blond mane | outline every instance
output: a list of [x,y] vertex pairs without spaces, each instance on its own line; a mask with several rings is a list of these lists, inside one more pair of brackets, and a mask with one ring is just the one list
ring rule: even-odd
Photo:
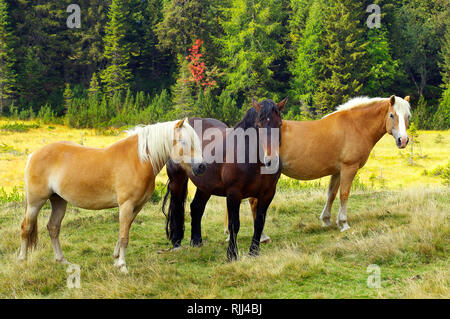
[[[353,98],[349,100],[345,103],[337,107],[335,112],[326,115],[324,118],[330,115],[335,113],[353,109],[363,107],[376,102],[386,101],[390,98],[382,98],[378,97],[374,98],[364,97],[359,97]],[[397,114],[401,114],[405,116],[411,116],[410,110],[410,106],[408,102],[401,98],[396,96],[395,99],[394,110]]]
[[[167,122],[157,123],[152,125],[142,126],[136,126],[133,130],[126,131],[129,136],[137,134],[138,138],[138,155],[141,162],[146,162],[150,160],[155,173],[156,174],[164,167],[170,156],[173,145],[174,137],[174,129],[175,125],[179,120]],[[197,136],[193,128],[185,121],[182,129],[186,129],[191,139],[197,138]]]

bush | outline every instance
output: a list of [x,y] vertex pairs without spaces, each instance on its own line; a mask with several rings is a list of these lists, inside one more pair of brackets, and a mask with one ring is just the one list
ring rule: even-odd
[[39,124],[35,123],[28,124],[22,123],[13,123],[11,124],[5,124],[1,126],[1,130],[12,132],[27,132],[31,129],[39,128],[40,126]]
[[448,85],[448,86],[444,92],[438,108],[433,117],[433,129],[445,130],[446,129],[450,128],[450,85]]
[[41,107],[41,108],[38,113],[38,119],[44,123],[45,124],[55,123],[56,121],[56,115],[52,109],[51,109],[50,105],[46,104],[45,106]]
[[20,192],[19,191],[17,187],[14,187],[11,193],[7,193],[5,189],[2,186],[0,189],[0,203],[20,202],[24,201],[24,194]]

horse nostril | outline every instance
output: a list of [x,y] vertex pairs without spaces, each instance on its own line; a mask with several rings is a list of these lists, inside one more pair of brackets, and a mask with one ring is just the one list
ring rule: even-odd
[[198,169],[199,173],[204,173],[206,170],[206,165],[204,163],[200,163],[202,164],[199,164]]

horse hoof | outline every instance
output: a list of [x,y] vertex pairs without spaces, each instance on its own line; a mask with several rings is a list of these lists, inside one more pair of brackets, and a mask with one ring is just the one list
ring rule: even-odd
[[115,259],[114,263],[114,267],[119,268],[120,268],[125,265],[123,262],[122,263],[118,257],[117,259]]
[[331,222],[330,219],[323,219],[322,222],[322,226],[323,228],[327,228],[331,226]]
[[258,257],[259,255],[259,251],[255,250],[250,250],[249,252],[249,256],[252,257]]
[[180,246],[175,246],[171,248],[170,251],[174,251],[172,252],[176,251],[181,250],[182,247]]
[[350,226],[346,223],[344,223],[340,229],[341,232],[344,232],[350,229]]
[[191,240],[190,245],[193,247],[199,247],[203,246],[203,244],[201,240],[200,241],[196,240]]
[[261,236],[260,241],[261,243],[265,243],[267,244],[271,242],[271,238],[265,234],[263,233]]
[[238,260],[238,255],[236,254],[227,254],[227,259],[229,262],[233,262]]
[[229,242],[230,238],[230,235],[228,235],[227,239],[226,237],[226,242]]
[[129,274],[129,273],[126,266],[124,265],[123,264],[120,268],[121,273],[126,275]]

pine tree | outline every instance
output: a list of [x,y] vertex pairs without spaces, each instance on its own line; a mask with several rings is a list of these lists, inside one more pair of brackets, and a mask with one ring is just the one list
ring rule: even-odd
[[440,53],[441,57],[441,61],[440,65],[443,83],[442,85],[443,91],[439,106],[433,117],[433,129],[448,129],[450,126],[450,27],[446,32],[445,37],[442,42],[441,52]]
[[[323,54],[324,46],[322,38],[323,36],[324,24],[323,20],[326,13],[326,1],[320,0],[314,2],[309,8],[309,12],[306,13],[307,17],[304,29],[300,31],[291,30],[291,32],[297,33],[296,40],[293,44],[297,49],[294,52],[293,62],[290,67],[292,75],[291,82],[291,90],[290,94],[292,98],[290,103],[299,104],[303,104],[305,108],[313,105],[313,97],[319,85],[320,67],[318,63],[319,56]],[[299,108],[296,113],[301,113]]]
[[399,66],[399,61],[392,58],[391,51],[386,30],[383,26],[382,28],[376,28],[372,29],[367,32],[368,41],[368,45],[366,46],[369,71],[367,83],[362,89],[362,93],[371,96],[387,96],[390,94],[389,89],[392,85],[395,79]]
[[234,0],[231,8],[225,11],[226,20],[221,23],[226,35],[220,40],[222,47],[222,61],[226,66],[225,71],[227,83],[225,91],[232,95],[234,100],[238,102],[238,107],[253,97],[268,97],[275,98],[274,95],[279,85],[274,78],[273,63],[284,54],[284,48],[281,42],[283,29],[282,23],[284,18],[283,3],[277,0]]
[[8,10],[8,5],[6,0],[0,0],[0,114],[3,113],[5,100],[10,99],[15,92],[14,88],[16,76],[14,70],[14,52],[12,44],[13,39],[13,35],[10,29]]
[[174,107],[176,111],[180,117],[191,116],[194,114],[195,99],[195,95],[193,86],[189,85],[189,81],[190,73],[188,66],[188,61],[180,55],[179,58],[179,75],[175,85],[172,88],[173,101]]
[[101,93],[101,89],[100,87],[98,78],[96,73],[95,71],[92,75],[90,82],[89,89],[88,88],[89,95],[95,97],[99,97]]
[[69,109],[74,97],[73,95],[73,91],[72,90],[69,83],[66,83],[64,93],[63,92],[64,100],[64,104],[65,112],[66,114],[68,109]]
[[[103,67],[106,63],[104,55],[104,45],[103,40],[105,36],[105,27],[108,22],[108,10],[112,0],[78,0],[75,2],[72,0],[65,0],[65,5],[60,7],[66,8],[70,4],[75,3],[79,4],[81,11],[81,28],[75,28],[65,31],[70,42],[71,57],[76,57],[76,59],[70,59],[66,67],[67,74],[70,75],[70,79],[66,79],[73,83],[81,83],[87,86],[93,73]],[[67,12],[63,15],[67,16]]]
[[106,69],[100,75],[105,87],[105,93],[110,97],[121,91],[125,91],[130,87],[131,71],[128,67],[131,54],[131,49],[126,37],[128,25],[126,14],[128,11],[127,5],[128,1],[122,0],[113,0],[108,15],[109,20],[106,27],[105,46],[104,56],[108,62]]
[[223,1],[217,0],[169,0],[164,2],[163,15],[163,19],[156,27],[156,32],[158,36],[161,48],[170,49],[173,53],[187,56],[189,47],[198,39],[202,39],[205,43],[206,51],[210,53],[208,63],[211,65],[215,63],[215,59],[217,55],[217,47],[212,39],[218,37],[223,33],[219,21],[222,10]]
[[325,54],[321,55],[317,61],[320,66],[320,80],[318,89],[314,96],[314,103],[318,110],[323,115],[333,110],[338,105],[343,103],[351,97],[358,95],[368,75],[367,68],[366,51],[365,46],[368,44],[364,40],[363,34],[366,29],[362,27],[361,16],[360,12],[364,12],[361,7],[361,3],[350,0],[330,1],[330,12],[325,21],[324,34],[324,46]]

